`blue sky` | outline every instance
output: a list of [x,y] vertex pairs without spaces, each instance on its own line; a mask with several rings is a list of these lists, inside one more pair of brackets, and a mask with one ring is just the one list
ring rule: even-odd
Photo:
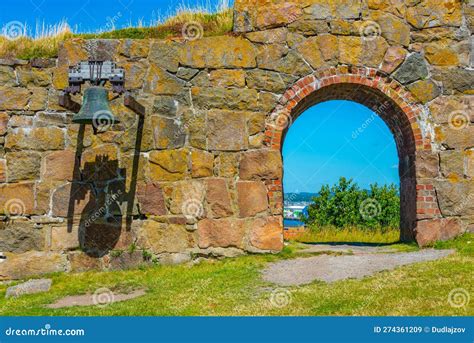
[[[323,184],[336,182],[340,176],[353,177],[362,187],[366,187],[371,183],[398,183],[398,160],[394,139],[383,121],[373,116],[373,112],[364,106],[344,101],[330,101],[310,108],[295,121],[289,131],[284,144],[285,176],[284,180],[285,192],[316,192]],[[117,29],[142,20],[146,23],[171,13],[181,4],[215,6],[220,0],[203,0],[199,1],[183,0],[92,0],[73,1],[63,0],[1,0],[0,5],[0,23],[1,27],[12,21],[18,21],[34,29],[37,23],[54,24],[64,20],[81,32],[91,32],[108,29],[112,20]],[[352,137],[355,130],[362,128],[366,119],[374,119],[356,138]]]
[[18,21],[30,28],[35,28],[37,22],[52,25],[65,19],[73,28],[77,27],[79,32],[88,32],[108,29],[112,20],[117,28],[128,26],[129,22],[136,24],[141,18],[145,23],[174,12],[178,6],[182,4],[194,6],[198,4],[213,8],[220,0],[202,0],[198,1],[184,0],[70,0],[0,0],[0,23],[2,27],[9,22]]
[[348,101],[329,101],[314,106],[306,111],[292,124],[285,139],[283,147],[284,169],[284,184],[285,192],[317,192],[323,184],[332,184],[338,181],[340,176],[352,178],[363,188],[367,188],[369,184],[376,182],[380,184],[399,183],[398,168],[398,157],[394,139],[386,124],[369,109],[362,105]]

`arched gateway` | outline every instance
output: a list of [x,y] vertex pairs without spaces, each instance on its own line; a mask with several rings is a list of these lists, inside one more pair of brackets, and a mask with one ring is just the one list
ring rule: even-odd
[[[194,39],[144,40],[65,40],[56,58],[48,60],[0,60],[3,76],[0,95],[0,251],[6,258],[0,259],[0,280],[52,272],[131,267],[144,263],[178,263],[190,260],[194,256],[234,256],[242,253],[280,251],[283,246],[282,140],[290,123],[309,106],[331,99],[353,100],[371,108],[386,122],[396,141],[400,160],[402,239],[425,245],[455,236],[474,227],[474,82],[472,42],[474,8],[471,2],[456,0],[383,1],[373,0],[235,0],[233,34]],[[125,88],[145,109],[144,126],[119,97],[110,98],[110,106],[121,123],[95,135],[91,128],[71,123],[72,112],[58,104],[58,94],[68,86],[68,68],[90,59],[110,60],[125,71]],[[72,100],[82,101],[80,94]]]

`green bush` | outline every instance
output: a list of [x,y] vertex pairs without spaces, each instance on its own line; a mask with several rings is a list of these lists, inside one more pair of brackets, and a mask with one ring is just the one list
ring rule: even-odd
[[400,200],[398,187],[393,184],[380,186],[377,184],[370,185],[370,190],[366,190],[362,189],[350,179],[341,177],[338,183],[332,186],[323,185],[317,196],[313,198],[313,202],[308,208],[308,215],[301,218],[306,225],[312,228],[330,226],[338,228],[352,227],[371,228],[398,228],[400,219]]

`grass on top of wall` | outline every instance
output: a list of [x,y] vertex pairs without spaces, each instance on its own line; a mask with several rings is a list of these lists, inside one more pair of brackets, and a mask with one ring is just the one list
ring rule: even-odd
[[[471,281],[474,258],[474,234],[467,234],[452,241],[438,244],[434,248],[455,249],[455,253],[436,261],[417,263],[378,273],[360,280],[350,279],[328,284],[318,280],[306,285],[284,288],[289,300],[287,306],[275,307],[270,300],[273,291],[282,292],[282,287],[267,283],[261,278],[261,270],[270,262],[294,257],[298,252],[293,242],[279,255],[251,255],[217,261],[204,261],[196,265],[160,266],[134,270],[107,272],[90,272],[78,274],[52,274],[53,284],[50,292],[5,299],[5,292],[8,285],[0,285],[0,315],[95,316],[135,315],[140,316],[265,316],[311,315],[328,316],[352,315],[357,316],[465,316],[474,315],[472,301],[463,307],[453,307],[448,300],[451,290],[461,289],[468,294],[474,294],[474,285]],[[92,294],[99,288],[106,288],[113,292],[122,292],[134,289],[146,289],[146,294],[139,298],[102,307],[93,306],[50,309],[45,306],[67,295]]]
[[233,25],[233,10],[227,6],[228,1],[222,0],[217,7],[217,12],[212,12],[213,9],[202,7],[193,8],[182,6],[178,8],[176,14],[165,19],[155,20],[145,27],[142,22],[125,28],[117,29],[112,25],[106,32],[86,33],[75,33],[65,21],[49,27],[40,27],[34,36],[28,34],[28,28],[22,26],[19,38],[13,40],[0,35],[0,58],[16,58],[28,60],[34,58],[50,58],[57,57],[59,47],[62,42],[70,38],[99,39],[163,39],[183,36],[183,28],[187,23],[193,28],[197,28],[198,32],[191,29],[191,34],[196,34],[203,37],[221,35],[231,32]]

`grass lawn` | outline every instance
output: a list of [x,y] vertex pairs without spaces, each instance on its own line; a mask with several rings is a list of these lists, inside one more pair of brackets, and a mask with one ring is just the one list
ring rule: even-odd
[[[263,281],[260,277],[260,271],[269,262],[298,256],[298,243],[292,243],[279,255],[254,255],[218,261],[206,261],[194,266],[159,266],[138,270],[111,272],[93,272],[71,275],[64,274],[52,275],[53,285],[49,293],[23,296],[17,299],[4,299],[7,285],[0,285],[0,315],[51,315],[55,316],[130,315],[142,316],[151,315],[177,316],[200,315],[208,316],[317,315],[397,315],[417,316],[426,315],[474,315],[472,303],[462,308],[451,307],[448,301],[448,295],[452,289],[461,288],[474,295],[473,271],[474,253],[474,234],[467,234],[457,239],[435,245],[439,249],[454,248],[458,252],[441,260],[401,267],[392,271],[382,272],[362,280],[349,280],[328,284],[317,282],[307,285],[276,290],[290,301],[288,305],[280,308],[272,305],[270,298],[276,287]],[[105,307],[94,306],[59,309],[49,309],[44,306],[64,296],[91,293],[102,287],[121,292],[144,287],[147,292],[145,296],[124,302],[111,304]],[[406,249],[413,250],[413,246],[408,245]]]

